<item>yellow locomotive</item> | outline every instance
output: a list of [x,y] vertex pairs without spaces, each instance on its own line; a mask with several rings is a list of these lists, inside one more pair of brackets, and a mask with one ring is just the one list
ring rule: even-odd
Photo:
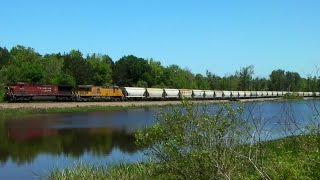
[[114,101],[119,100],[123,100],[124,97],[122,91],[118,86],[106,87],[101,86],[85,85],[78,85],[75,90],[74,92],[77,101],[84,101],[103,100],[109,100]]

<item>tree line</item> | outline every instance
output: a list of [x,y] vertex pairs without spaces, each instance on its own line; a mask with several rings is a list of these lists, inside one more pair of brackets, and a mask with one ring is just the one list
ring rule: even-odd
[[89,84],[101,86],[117,85],[120,86],[129,86],[169,88],[204,89],[227,90],[262,90],[285,91],[319,91],[320,87],[320,77],[315,75],[306,77],[301,77],[299,73],[287,71],[280,69],[272,71],[268,77],[254,77],[254,66],[249,66],[241,68],[233,74],[223,76],[223,77],[217,75],[212,72],[207,71],[205,75],[199,74],[193,74],[190,69],[180,67],[174,64],[166,67],[162,65],[160,61],[142,58],[131,55],[124,56],[115,62],[108,55],[95,53],[90,55],[85,55],[78,50],[72,50],[67,53],[58,53],[41,55],[32,48],[18,45],[9,50],[5,47],[0,47],[0,88],[16,82],[26,82],[35,84],[72,85]]

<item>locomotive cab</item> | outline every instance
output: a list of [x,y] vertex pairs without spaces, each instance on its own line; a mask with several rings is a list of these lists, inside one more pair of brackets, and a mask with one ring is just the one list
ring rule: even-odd
[[6,90],[4,100],[7,101],[16,101],[16,95],[22,95],[24,92],[24,83],[17,82],[19,83],[16,83],[7,87],[6,86]]
[[11,91],[10,87],[6,87],[5,90],[4,102],[5,101],[9,101],[12,97],[12,89]]

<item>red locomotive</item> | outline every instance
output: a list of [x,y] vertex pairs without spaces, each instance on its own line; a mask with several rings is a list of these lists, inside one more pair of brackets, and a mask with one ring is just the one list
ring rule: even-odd
[[16,101],[25,101],[27,102],[33,100],[50,100],[65,101],[69,101],[73,100],[73,93],[72,88],[71,86],[53,85],[36,85],[24,83],[17,83],[13,85],[8,87],[7,86],[7,91],[5,97],[7,101],[15,102]]

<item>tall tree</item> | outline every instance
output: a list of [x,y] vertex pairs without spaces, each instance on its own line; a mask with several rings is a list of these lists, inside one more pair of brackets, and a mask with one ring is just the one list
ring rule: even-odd
[[7,83],[5,84],[10,84],[19,81],[27,82],[32,83],[41,83],[42,80],[44,76],[44,72],[42,67],[41,64],[42,56],[38,53],[34,51],[34,49],[25,47],[20,45],[13,47],[10,51],[10,58],[8,62],[6,63],[6,67],[3,68],[1,73],[3,80]]
[[4,47],[5,48],[0,47],[0,69],[9,61],[10,55],[9,51]]
[[195,88],[196,85],[194,80],[194,76],[189,69],[182,69],[177,65],[171,65],[165,69],[165,72],[166,86],[173,88],[186,88],[188,89]]
[[92,68],[86,59],[84,58],[83,57],[82,53],[78,50],[71,50],[69,53],[64,55],[64,63],[63,72],[66,74],[68,74],[75,78],[76,84],[92,84],[91,76],[92,72]]
[[286,83],[285,83],[288,88],[289,91],[298,91],[302,90],[301,85],[302,80],[300,76],[297,72],[288,72],[290,71],[286,72],[285,77],[286,75]]
[[254,90],[259,91],[264,90],[268,90],[269,82],[269,80],[265,78],[261,78],[257,77],[253,79],[252,78],[251,85],[251,89],[249,90]]
[[41,59],[41,55],[34,50],[33,48],[21,46],[22,45],[17,45],[17,46],[12,48],[10,51],[12,63],[14,63],[19,66],[23,65],[23,63],[33,63],[38,60]]
[[252,77],[254,73],[254,67],[253,65],[249,65],[251,66],[244,67],[240,69],[239,76],[240,81],[239,82],[239,90],[249,90],[251,89],[250,84],[251,86]]
[[318,80],[316,76],[308,76],[307,80],[306,81],[306,86],[305,91],[318,92],[319,92],[320,89],[318,87]]
[[222,78],[217,75],[214,74],[208,71],[207,70],[206,74],[209,87],[209,89],[216,90],[222,90]]
[[151,79],[150,86],[153,87],[158,87],[163,88],[165,83],[164,73],[165,69],[161,64],[162,63],[151,58],[148,62],[150,66],[151,70],[151,74],[150,72],[152,78]]
[[45,54],[41,62],[42,68],[44,71],[44,76],[42,82],[42,83],[47,84],[52,84],[56,85],[61,84],[61,80],[63,80],[59,77],[63,74],[63,71],[64,59],[60,56],[56,54]]
[[270,79],[269,90],[278,91],[282,91],[287,90],[286,83],[286,78],[285,71],[280,69],[276,70],[273,70],[269,77],[270,77]]
[[145,59],[136,57],[137,56],[129,55],[130,56],[125,56],[123,57],[119,60],[115,62],[113,73],[113,82],[120,86],[132,86],[136,85],[138,81],[143,81],[147,82],[148,86],[151,84],[152,78],[150,74],[151,72],[151,68],[147,61]]
[[112,80],[112,65],[111,63],[112,61],[110,57],[105,55],[98,55],[94,54],[92,55],[87,57],[87,59],[90,65],[91,65],[92,71],[91,77],[92,79],[92,83],[96,85],[104,85],[106,86],[111,84]]
[[238,76],[236,75],[238,74],[234,75],[224,76],[221,81],[221,89],[224,90],[238,90],[240,80]]
[[207,78],[205,77],[201,74],[196,74],[195,77],[196,88],[198,89],[202,89],[204,90],[209,89],[209,84]]

